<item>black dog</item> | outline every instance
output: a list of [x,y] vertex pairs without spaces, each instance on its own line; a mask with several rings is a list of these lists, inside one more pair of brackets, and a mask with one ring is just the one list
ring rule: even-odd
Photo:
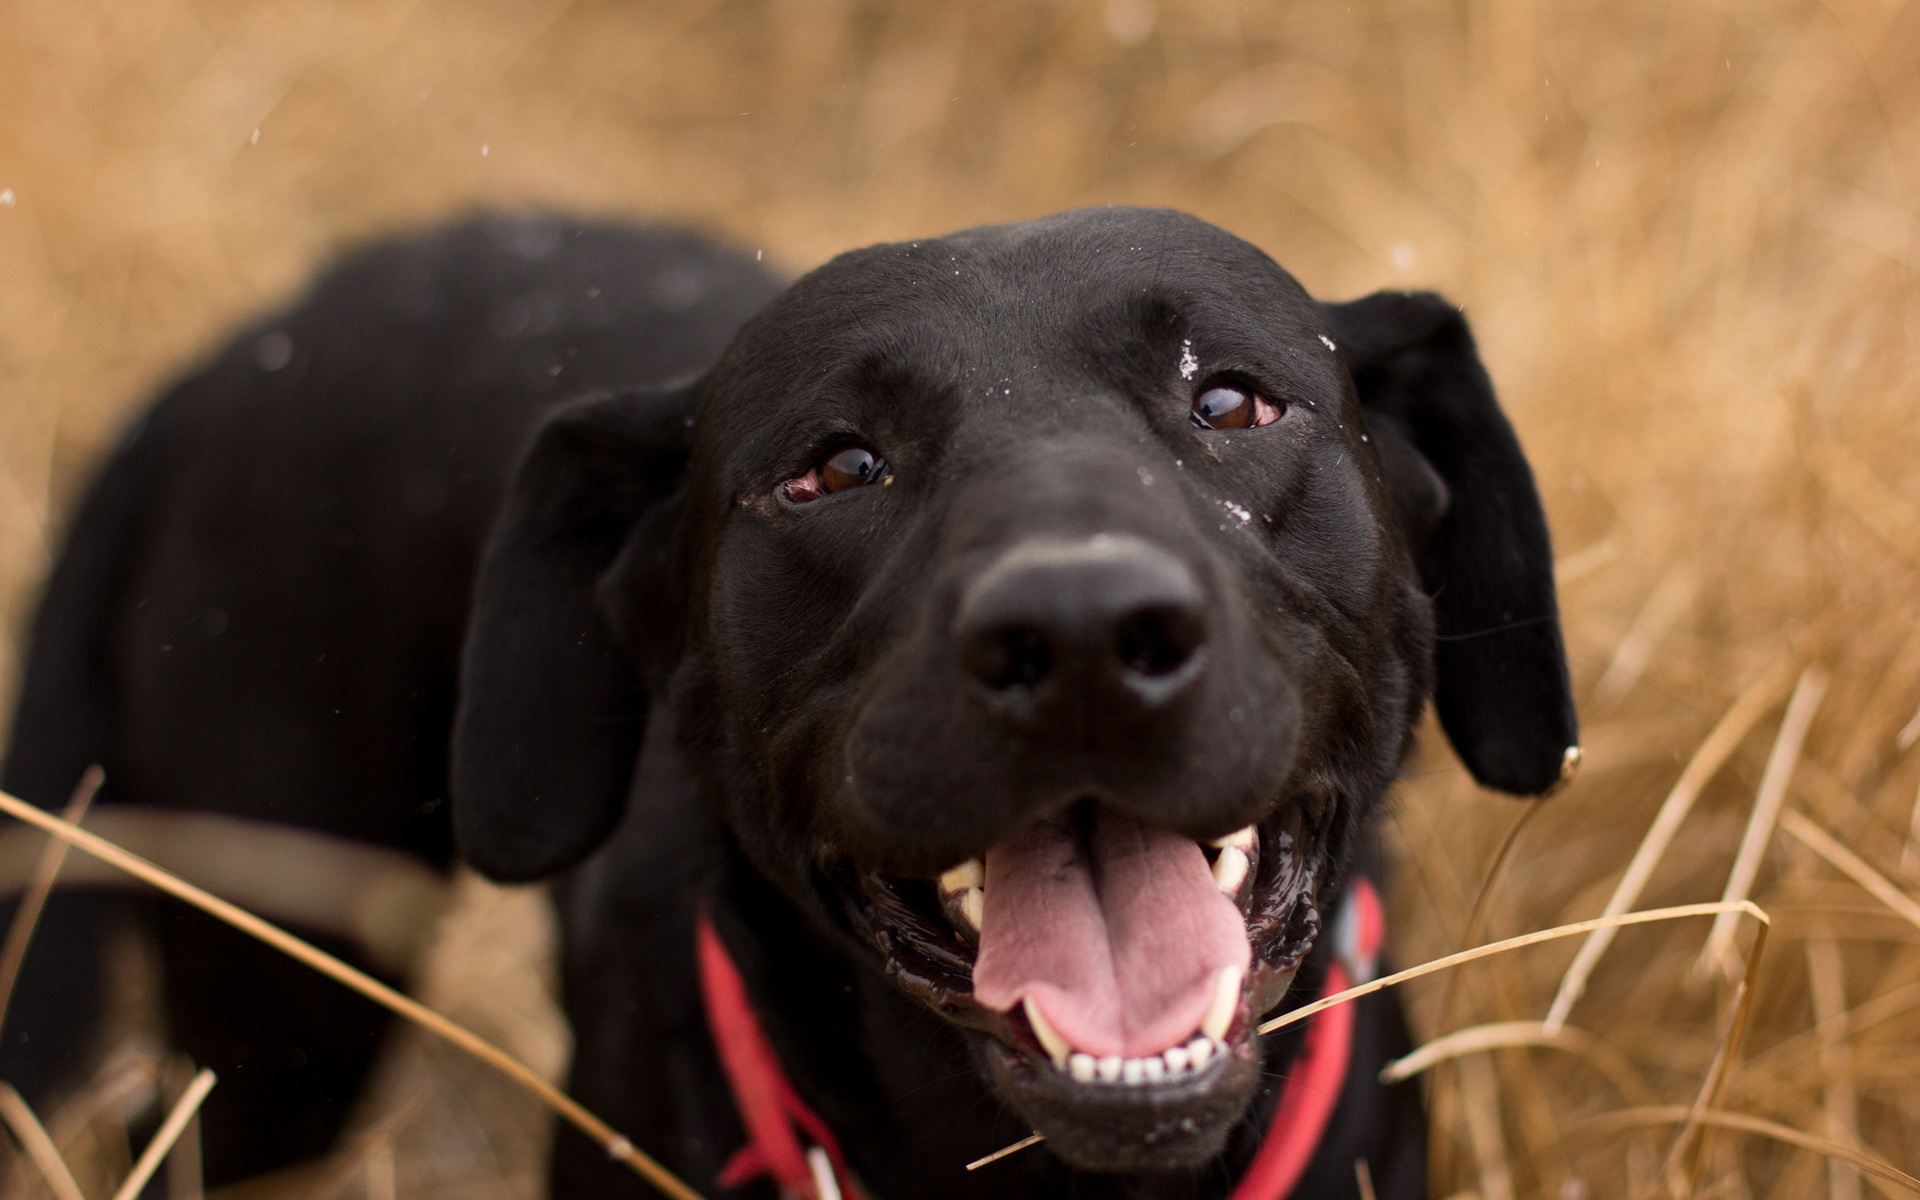
[[[1469,770],[1490,786],[1531,794],[1557,782],[1575,738],[1544,523],[1529,474],[1458,313],[1433,296],[1387,295],[1322,307],[1258,250],[1178,213],[1109,208],[844,255],[772,300],[697,383],[586,402],[550,419],[527,453],[478,576],[451,771],[460,848],[484,872],[514,880],[571,871],[562,890],[575,1094],[696,1185],[711,1190],[748,1137],[713,1037],[715,956],[731,964],[796,1096],[871,1196],[1227,1196],[1255,1160],[1302,1046],[1297,1030],[1259,1040],[1257,1018],[1314,994],[1334,967],[1324,938],[1429,691]],[[263,813],[437,854],[439,775],[464,581],[506,451],[493,452],[441,526],[410,537],[358,514],[404,512],[414,448],[513,444],[540,405],[537,370],[481,406],[462,391],[474,313],[401,315],[372,267],[420,255],[401,246],[340,275],[290,321],[343,351],[309,369],[355,399],[330,410],[306,383],[274,397],[263,330],[168,402],[96,489],[41,620],[9,782],[45,804],[102,757],[126,799]],[[1350,1195],[1363,1157],[1382,1196],[1424,1193],[1421,1119],[1415,1099],[1372,1082],[1406,1036],[1390,999],[1362,1001],[1338,1106],[1293,1195]],[[748,263],[674,243],[730,283],[687,329],[634,320],[619,342],[636,381],[703,359],[772,288]],[[188,580],[161,610],[181,628],[249,634],[189,677],[166,658],[128,562]],[[562,1137],[553,1171],[556,1197],[646,1194],[584,1139]],[[436,244],[443,287],[526,289],[471,230]],[[974,1174],[963,1164],[1033,1130],[1048,1143]],[[329,742],[326,704],[367,707],[352,743]],[[156,736],[122,715],[119,676],[139,678]],[[196,506],[161,501],[180,460],[197,462]],[[221,747],[264,719],[288,750]],[[263,620],[220,606],[230,593],[264,598]],[[583,275],[558,269],[548,286],[569,305]],[[54,754],[62,708],[86,716]],[[199,979],[171,985],[178,1024]],[[271,807],[296,775],[300,806]],[[577,336],[552,314],[554,350]],[[347,654],[326,672],[304,657]]]

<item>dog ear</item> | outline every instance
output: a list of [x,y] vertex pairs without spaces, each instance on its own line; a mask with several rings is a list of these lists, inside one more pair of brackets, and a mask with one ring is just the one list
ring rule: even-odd
[[[686,467],[696,386],[679,392],[617,394],[559,409],[538,431],[520,466],[483,558],[470,618],[453,746],[454,827],[462,854],[480,871],[500,881],[524,881],[549,875],[580,861],[609,835],[622,814],[646,718],[645,682],[630,638],[617,633],[603,609],[600,582],[618,563],[663,557],[670,524],[655,519],[675,496]],[[632,543],[644,535],[662,543],[653,553],[637,550]]]
[[1558,785],[1579,761],[1577,724],[1558,613],[1549,532],[1530,468],[1498,403],[1463,314],[1435,294],[1382,292],[1344,304],[1322,306],[1341,355],[1351,374],[1382,464],[1385,481],[1437,616],[1435,710],[1468,771],[1483,785],[1516,794],[1543,794]]

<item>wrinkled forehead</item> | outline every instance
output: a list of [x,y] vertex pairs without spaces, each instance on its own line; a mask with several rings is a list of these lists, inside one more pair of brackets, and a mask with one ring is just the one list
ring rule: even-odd
[[738,446],[778,435],[776,428],[879,393],[901,399],[962,393],[997,385],[1009,389],[1044,387],[1054,395],[1117,387],[1159,361],[1169,339],[1189,338],[1215,358],[1263,368],[1309,392],[1331,385],[1327,355],[1296,352],[1325,332],[1318,308],[1294,279],[1257,248],[1193,217],[1159,210],[1095,208],[1013,225],[987,226],[939,238],[879,245],[843,255],[803,277],[750,323],[716,372],[702,409],[700,442]]

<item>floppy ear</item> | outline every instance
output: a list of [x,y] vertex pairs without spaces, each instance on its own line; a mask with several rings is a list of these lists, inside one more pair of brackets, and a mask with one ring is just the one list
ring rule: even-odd
[[1549,533],[1530,469],[1497,401],[1462,313],[1433,293],[1382,293],[1323,308],[1351,375],[1381,459],[1383,472],[1437,619],[1435,706],[1441,723],[1469,771],[1482,785],[1517,794],[1542,794],[1560,783],[1578,761],[1578,732],[1557,607]]
[[[676,392],[619,394],[570,405],[544,422],[523,459],[484,556],[470,618],[453,748],[452,780],[455,830],[462,853],[477,869],[498,880],[519,881],[550,875],[583,859],[609,835],[622,813],[646,718],[647,698],[633,647],[617,636],[600,603],[600,581],[620,563],[663,558],[669,522],[648,519],[669,507],[686,468],[695,387]],[[644,551],[632,543],[644,536],[660,544]],[[677,639],[678,630],[661,630],[662,638]]]

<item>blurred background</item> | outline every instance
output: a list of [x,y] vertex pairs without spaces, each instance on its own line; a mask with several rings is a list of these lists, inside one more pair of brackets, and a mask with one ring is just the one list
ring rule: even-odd
[[[1901,0],[971,0],[331,0],[0,0],[0,620],[0,684],[10,695],[33,592],[91,464],[141,400],[256,308],[280,302],[345,242],[478,209],[626,214],[698,224],[798,273],[843,248],[1099,203],[1175,205],[1255,241],[1327,299],[1388,287],[1433,287],[1464,306],[1537,471],[1553,525],[1588,758],[1577,784],[1535,811],[1475,790],[1431,735],[1389,821],[1399,856],[1391,955],[1399,964],[1601,912],[1677,780],[1699,799],[1632,899],[1638,906],[1718,899],[1763,792],[1751,894],[1774,918],[1749,1027],[1715,1105],[1920,1171],[1920,749],[1920,412],[1920,7]],[[1539,1030],[1578,943],[1524,950],[1409,987],[1420,1039],[1491,1024],[1481,1041],[1545,1043],[1463,1049],[1426,1073],[1435,1122],[1434,1194],[1565,1199],[1659,1194],[1853,1199],[1881,1183],[1769,1129],[1713,1127],[1669,1154],[1727,1027],[1750,928],[1700,966],[1705,920],[1623,932],[1555,1036]],[[537,1195],[541,1118],[456,1055],[401,1039],[357,1139],[336,1164],[258,1195]],[[567,1045],[546,997],[548,931],[538,897],[468,885],[418,986],[437,1003],[557,1071]],[[106,1100],[55,1131],[113,1159]]]

